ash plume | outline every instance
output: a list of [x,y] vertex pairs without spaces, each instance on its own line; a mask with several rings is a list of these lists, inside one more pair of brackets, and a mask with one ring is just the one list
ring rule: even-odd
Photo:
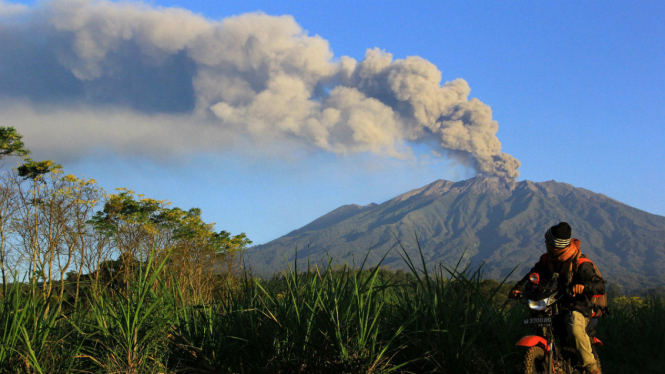
[[146,4],[87,0],[53,0],[31,8],[0,1],[0,126],[13,126],[23,133],[32,148],[48,149],[65,157],[80,157],[99,147],[160,158],[169,155],[230,149],[239,138],[251,141],[258,149],[264,144],[294,143],[343,155],[366,152],[397,158],[413,158],[412,145],[418,143],[434,144],[432,151],[449,155],[471,165],[480,174],[511,179],[518,177],[519,160],[501,151],[497,122],[492,119],[491,108],[474,98],[469,99],[470,87],[460,78],[442,84],[442,74],[431,62],[416,56],[398,59],[380,49],[368,49],[362,61],[345,56],[335,58],[326,39],[308,35],[292,17],[251,13],[214,21],[180,8],[157,8]]

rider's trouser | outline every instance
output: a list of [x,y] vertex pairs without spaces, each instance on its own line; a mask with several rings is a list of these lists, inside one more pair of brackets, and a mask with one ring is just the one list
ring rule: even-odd
[[570,343],[577,351],[583,366],[588,370],[592,370],[596,369],[596,361],[592,353],[591,342],[589,337],[586,332],[586,327],[589,322],[589,319],[585,318],[582,314],[576,311],[572,311],[565,315],[565,322],[567,329],[568,336],[571,340]]

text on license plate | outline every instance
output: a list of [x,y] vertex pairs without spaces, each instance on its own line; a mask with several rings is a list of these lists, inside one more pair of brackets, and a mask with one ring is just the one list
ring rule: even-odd
[[552,317],[532,317],[524,319],[524,324],[527,325],[551,325],[552,321]]

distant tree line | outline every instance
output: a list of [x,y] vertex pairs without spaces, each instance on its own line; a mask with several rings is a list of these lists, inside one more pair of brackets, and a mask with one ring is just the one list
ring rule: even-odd
[[0,127],[0,158],[15,156],[23,158],[18,167],[3,171],[0,175],[0,274],[5,295],[9,284],[16,281],[38,283],[47,299],[69,297],[74,304],[79,299],[81,287],[98,292],[104,287],[125,285],[150,255],[158,259],[168,256],[166,271],[173,275],[169,281],[178,283],[186,298],[209,299],[216,286],[231,280],[222,275],[232,273],[239,254],[251,242],[244,233],[233,235],[226,231],[214,231],[214,224],[203,222],[199,208],[185,210],[170,206],[170,202],[149,198],[125,188],[118,188],[115,193],[108,194],[92,179],[79,178],[63,172],[62,166],[51,160],[33,161],[19,134],[13,127]]

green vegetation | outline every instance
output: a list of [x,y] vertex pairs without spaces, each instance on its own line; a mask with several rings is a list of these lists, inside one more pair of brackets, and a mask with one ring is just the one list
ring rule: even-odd
[[604,373],[655,373],[662,372],[665,362],[665,354],[662,349],[665,345],[665,299],[655,295],[645,297],[635,296],[631,297],[621,296],[610,301],[611,314],[599,324],[598,334],[605,344],[600,350],[601,358],[605,360],[603,364]]
[[22,135],[17,132],[14,127],[0,127],[0,159],[7,156],[18,156],[22,157],[26,156],[30,153],[22,141]]
[[[234,236],[201,221],[201,210],[172,208],[164,201],[146,198],[126,189],[108,195],[92,181],[64,174],[53,161],[27,162],[20,168],[3,173],[0,179],[0,255],[3,286],[0,295],[0,372],[5,373],[445,373],[515,373],[524,352],[514,344],[527,333],[521,324],[526,310],[506,297],[511,285],[483,278],[483,268],[474,271],[464,266],[428,268],[422,251],[413,259],[403,247],[396,251],[406,265],[407,271],[366,266],[367,257],[359,267],[339,266],[292,268],[266,281],[238,270],[238,256],[250,242],[244,234]],[[625,297],[615,285],[611,305],[613,313],[601,322],[598,335],[606,344],[600,351],[605,373],[657,372],[665,363],[661,349],[665,344],[665,303],[654,289],[645,296]],[[10,131],[13,144],[21,137]]]
[[[81,179],[63,173],[62,166],[50,160],[33,161],[15,129],[0,127],[0,158],[7,156],[24,157],[24,164],[0,173],[0,271],[2,278],[0,297],[0,371],[21,373],[82,372],[115,372],[138,373],[165,369],[166,340],[173,325],[173,306],[212,302],[214,295],[234,285],[237,256],[251,241],[243,234],[233,235],[225,231],[215,232],[212,224],[202,222],[200,209],[184,210],[170,207],[168,202],[147,198],[122,187],[117,194],[108,194],[91,179]],[[166,291],[177,290],[177,304],[166,300]]]
[[[526,312],[521,305],[505,301],[509,285],[482,279],[481,273],[440,267],[432,273],[425,269],[399,273],[380,268],[354,269],[349,267],[294,269],[268,280],[253,279],[248,273],[238,274],[235,284],[219,287],[209,301],[202,302],[186,297],[181,284],[172,280],[175,274],[168,271],[170,254],[159,260],[153,255],[134,268],[133,273],[121,287],[108,286],[96,292],[89,292],[74,305],[66,298],[45,300],[41,295],[44,289],[39,284],[15,282],[9,286],[0,306],[0,321],[3,337],[0,353],[0,371],[10,373],[89,372],[100,373],[404,373],[511,373],[516,372],[523,351],[514,344],[526,332],[521,323]],[[665,362],[661,349],[665,341],[664,302],[661,298],[619,297],[612,301],[612,314],[601,322],[598,335],[606,344],[600,351],[605,373],[657,373]],[[80,286],[86,289],[100,287],[91,281]],[[65,283],[66,293],[74,291],[76,284]]]

